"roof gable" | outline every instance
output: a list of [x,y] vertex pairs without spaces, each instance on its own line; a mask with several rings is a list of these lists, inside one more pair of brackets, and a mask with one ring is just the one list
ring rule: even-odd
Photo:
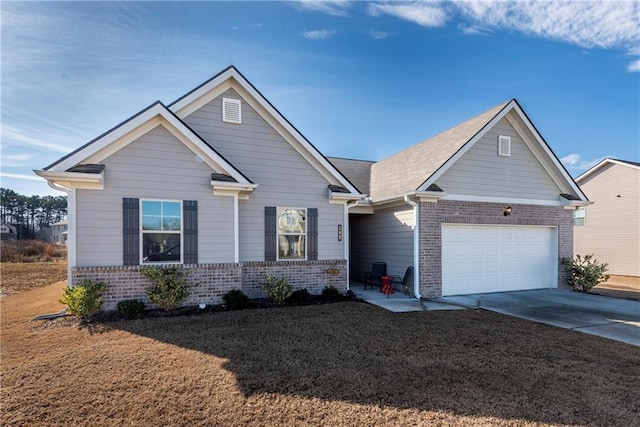
[[327,180],[329,184],[342,186],[358,199],[362,196],[356,187],[330,162],[242,75],[235,67],[231,66],[168,106],[177,116],[183,119],[221,95],[228,89],[232,89],[246,102],[286,141],[313,167]]
[[504,103],[449,129],[374,164],[371,169],[371,189],[373,201],[379,201],[414,192],[421,186],[428,187],[432,182],[424,186],[425,181],[435,173],[470,140],[482,130],[507,104]]
[[576,183],[582,185],[594,178],[598,175],[603,171],[614,165],[618,165],[624,167],[637,170],[640,170],[640,163],[618,159],[606,158],[591,168],[586,171],[575,179]]
[[[79,165],[91,164],[95,165],[129,144],[159,125],[165,127],[170,133],[184,144],[217,173],[225,174],[234,178],[237,182],[251,184],[251,181],[225,159],[160,102],[158,101],[100,136],[45,168],[46,175],[58,173],[80,173],[78,169]],[[93,172],[82,171],[83,174]]]
[[374,202],[380,202],[405,195],[424,192],[484,136],[491,129],[502,119],[506,117],[556,185],[565,193],[576,195],[582,202],[588,200],[521,108],[516,100],[512,99],[439,134],[377,163],[372,166],[371,190]]

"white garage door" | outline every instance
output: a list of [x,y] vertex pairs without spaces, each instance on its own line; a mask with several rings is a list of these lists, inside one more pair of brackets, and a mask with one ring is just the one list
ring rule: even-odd
[[442,290],[443,296],[557,287],[557,227],[517,226],[458,225],[442,225]]

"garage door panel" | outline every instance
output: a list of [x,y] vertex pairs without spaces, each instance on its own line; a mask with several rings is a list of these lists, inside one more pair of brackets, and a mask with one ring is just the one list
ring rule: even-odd
[[523,226],[458,225],[442,225],[442,265],[443,295],[448,295],[557,287],[557,230],[553,227]]

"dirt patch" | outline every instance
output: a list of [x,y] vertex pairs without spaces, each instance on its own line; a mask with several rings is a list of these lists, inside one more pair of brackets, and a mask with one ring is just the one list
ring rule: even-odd
[[592,289],[591,293],[612,297],[640,301],[640,277],[634,276],[617,276],[613,275],[604,283],[600,284]]
[[59,311],[60,284],[3,298],[1,347],[2,365],[2,425],[239,425],[329,425],[334,426],[375,425],[637,425],[640,400],[636,387],[640,382],[640,348],[585,334],[482,311],[391,313],[367,304],[354,302],[155,318],[105,323],[94,331],[74,325],[35,330],[34,315]]
[[11,295],[32,289],[40,288],[67,279],[67,265],[66,261],[46,262],[13,263],[7,262],[0,263],[0,297]]

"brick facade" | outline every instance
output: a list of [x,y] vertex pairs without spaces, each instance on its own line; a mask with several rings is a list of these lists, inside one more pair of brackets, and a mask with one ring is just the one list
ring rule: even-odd
[[295,290],[305,288],[312,294],[320,294],[326,285],[334,287],[342,292],[346,292],[347,280],[347,265],[346,260],[320,260],[316,261],[294,262],[289,261],[267,262],[248,262],[242,263],[242,275],[243,279],[242,290],[249,298],[257,298],[266,296],[261,287],[265,282],[265,275],[276,277],[286,277]]
[[567,275],[561,263],[562,258],[573,258],[573,222],[572,211],[561,207],[515,204],[510,204],[512,211],[511,215],[506,218],[503,214],[506,205],[501,203],[488,203],[441,200],[436,203],[428,202],[421,202],[419,218],[420,248],[420,291],[423,297],[429,298],[442,296],[442,224],[524,225],[555,226],[558,230],[558,287],[566,287]]
[[[285,276],[294,289],[306,288],[310,293],[320,293],[325,286],[332,286],[343,292],[346,292],[346,260],[322,260],[320,261],[290,262],[258,262],[185,265],[184,268],[190,271],[188,280],[199,285],[192,287],[190,296],[182,304],[188,306],[202,304],[220,304],[224,294],[233,289],[240,289],[251,298],[266,297],[261,288],[266,274],[277,277]],[[104,295],[104,310],[115,310],[119,301],[127,299],[139,299],[149,308],[157,307],[145,295],[145,289],[150,283],[141,271],[142,266],[108,266],[106,267],[77,267],[72,269],[72,283],[77,284],[86,278],[107,282],[108,288]]]

